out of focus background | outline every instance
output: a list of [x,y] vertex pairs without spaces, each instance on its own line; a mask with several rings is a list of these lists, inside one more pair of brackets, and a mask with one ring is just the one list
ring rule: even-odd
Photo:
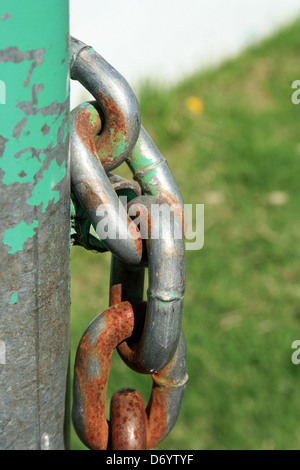
[[[292,343],[300,338],[300,276],[299,211],[300,107],[292,103],[292,83],[300,78],[300,1],[289,0],[241,2],[237,0],[187,0],[183,2],[176,0],[116,0],[109,2],[71,0],[71,34],[92,46],[129,81],[139,100],[143,125],[166,158],[186,204],[205,204],[205,244],[200,251],[187,251],[187,281],[184,308],[183,327],[187,342],[187,366],[190,379],[185,393],[179,418],[172,432],[157,448],[166,450],[231,449],[300,449],[300,407],[299,388],[300,366],[292,363]],[[95,254],[78,247],[72,247],[72,366],[80,337],[92,319],[108,306],[110,253]],[[117,389],[124,387],[137,388],[142,394],[146,404],[151,392],[151,378],[131,372],[115,353],[113,357],[109,381],[107,402]],[[90,97],[79,84],[72,83],[72,108]],[[72,430],[72,449],[84,448]],[[130,178],[129,170],[122,165],[116,172]]]

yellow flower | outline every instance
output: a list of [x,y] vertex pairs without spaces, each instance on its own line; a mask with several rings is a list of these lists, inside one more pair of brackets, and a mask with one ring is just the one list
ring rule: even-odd
[[195,96],[190,96],[186,101],[186,108],[194,114],[199,114],[203,113],[204,109],[204,104],[202,100]]

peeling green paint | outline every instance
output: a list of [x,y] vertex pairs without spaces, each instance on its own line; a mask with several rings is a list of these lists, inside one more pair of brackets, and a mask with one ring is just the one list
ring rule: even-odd
[[165,383],[166,382],[166,378],[165,378],[161,376],[159,376],[159,380],[161,383]]
[[19,294],[15,293],[11,295],[11,299],[10,300],[9,305],[13,305],[17,303],[18,299],[18,295]]
[[[44,440],[41,433],[25,433],[19,428],[25,413],[20,403],[27,403],[26,419],[36,429],[45,429],[50,437],[50,448],[63,448],[68,441],[67,422],[65,437],[63,432],[65,403],[69,393],[66,386],[69,340],[70,295],[68,291],[70,258],[68,247],[69,223],[68,213],[70,192],[68,143],[69,133],[69,0],[38,1],[34,0],[2,0],[0,8],[0,80],[5,81],[5,103],[0,105],[0,196],[1,214],[0,243],[2,252],[1,303],[0,328],[3,338],[10,339],[6,357],[8,367],[2,367],[0,389],[3,423],[10,422],[1,436],[4,446],[30,449],[41,448]],[[32,382],[36,381],[36,371],[31,364],[35,364],[45,372],[39,378],[39,393],[32,393],[32,388],[14,386],[27,381]],[[49,356],[49,338],[53,339],[53,347]],[[26,342],[18,332],[26,331]],[[65,283],[58,288],[59,279],[65,279]],[[51,391],[54,386],[57,392],[54,397]],[[37,321],[43,318],[43,328]],[[51,238],[55,243],[50,248]]]
[[115,129],[112,129],[111,132],[112,137],[113,135],[115,136],[112,138],[112,155],[114,158],[124,153],[125,149],[125,143],[124,138],[121,131],[120,130],[115,133]]
[[128,164],[132,172],[135,174],[142,169],[146,168],[151,165],[156,163],[155,160],[153,162],[151,158],[146,158],[142,151],[141,144],[141,140],[139,137],[135,147],[128,158]]
[[151,179],[155,177],[157,173],[157,169],[153,169],[144,174],[143,175],[140,179],[139,177],[138,180],[142,186],[144,194],[148,194],[154,196],[155,196],[159,193],[158,192],[156,188],[152,183],[151,185]]
[[[157,167],[161,162],[158,163],[156,159],[147,158],[143,153],[142,148],[142,142],[140,138],[139,138],[136,145],[134,149],[130,155],[127,160],[128,165],[134,176],[141,186],[143,190],[144,194],[155,196],[158,194],[155,185],[151,184],[151,179],[156,176],[157,172]],[[151,167],[155,164],[155,168]]]
[[117,158],[125,152],[125,141],[121,131],[119,129],[116,133],[116,129],[112,128],[111,130],[110,128],[110,135],[109,148],[108,150],[102,149],[101,150],[101,159],[105,160],[109,158],[109,159],[113,158],[113,159]]
[[92,105],[89,109],[90,111],[89,121],[93,127],[94,126],[100,121],[100,120],[98,111]]
[[[32,153],[28,151],[23,152],[18,159],[14,159],[17,161],[12,166],[10,148],[11,146],[9,142],[6,149],[7,150],[1,161],[1,169],[3,170],[4,174],[2,181],[4,185],[9,185],[17,182],[22,184],[27,183],[34,183],[34,177],[40,169],[44,161],[45,155],[40,155],[40,160],[36,159],[32,159]],[[27,164],[29,159],[31,160],[30,165]]]
[[[19,12],[21,3],[17,0],[9,1],[10,21],[2,21],[1,28],[0,74],[2,80],[6,83],[6,103],[0,106],[5,118],[5,126],[1,126],[0,137],[4,143],[0,149],[0,163],[2,183],[8,185],[15,183],[26,184],[36,183],[45,163],[45,158],[49,153],[49,149],[53,149],[59,144],[65,142],[69,132],[68,123],[68,108],[66,104],[69,94],[69,53],[66,42],[61,40],[60,32],[65,30],[65,22],[68,17],[68,3],[60,0],[53,0],[49,2],[37,2],[33,0],[28,0],[21,16]],[[14,32],[24,30],[34,12],[35,17],[46,18],[52,18],[55,10],[60,12],[55,21],[41,21],[34,25],[34,34],[18,35]]]
[[19,251],[22,251],[24,243],[30,238],[32,238],[35,234],[34,228],[38,228],[38,221],[34,221],[31,225],[27,225],[23,220],[14,227],[8,229],[4,232],[3,241],[4,245],[8,246],[11,248],[8,253],[13,254]]
[[163,305],[169,303],[171,300],[172,299],[177,297],[173,294],[175,293],[168,293],[169,298],[166,300],[159,300],[159,303]]
[[26,201],[28,205],[37,206],[43,204],[42,212],[45,213],[48,205],[52,199],[55,205],[59,200],[59,191],[53,188],[65,177],[66,171],[66,166],[65,162],[61,167],[57,164],[56,160],[53,160],[50,165],[48,170],[44,171],[42,179],[35,185],[31,198]]

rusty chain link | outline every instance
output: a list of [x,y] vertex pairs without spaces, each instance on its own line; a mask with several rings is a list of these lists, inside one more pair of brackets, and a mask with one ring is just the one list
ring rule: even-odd
[[[73,394],[73,423],[78,436],[88,448],[98,450],[118,450],[151,449],[163,440],[173,428],[179,414],[182,399],[188,378],[186,371],[186,345],[182,329],[183,297],[185,288],[184,209],[182,197],[165,160],[141,124],[139,108],[135,95],[124,78],[90,47],[71,37],[71,78],[80,82],[94,97],[95,101],[83,104],[72,110],[70,123],[71,143],[72,217],[72,243],[100,252],[108,250],[112,253],[109,298],[109,307],[92,321],[82,336],[75,359]],[[110,407],[110,422],[105,418],[107,384],[112,353],[115,349],[130,368],[140,373],[152,375],[152,391],[146,410],[141,394],[127,387],[113,394]],[[135,181],[129,181],[111,172],[125,161],[129,167]],[[143,298],[145,268],[148,268],[149,282],[146,302]],[[173,214],[168,225],[164,223],[163,209],[172,207]],[[111,229],[104,238],[99,236],[99,226],[104,223]],[[153,216],[152,207],[158,207],[158,219]],[[120,203],[124,194],[127,200]]]

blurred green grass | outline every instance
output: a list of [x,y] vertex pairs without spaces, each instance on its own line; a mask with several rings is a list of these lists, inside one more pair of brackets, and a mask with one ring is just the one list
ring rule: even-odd
[[[171,88],[147,83],[138,92],[143,124],[167,160],[186,204],[205,204],[205,244],[201,251],[187,251],[187,285],[185,298],[183,326],[187,341],[187,365],[190,379],[185,394],[179,419],[169,436],[158,448],[166,450],[231,449],[300,449],[300,414],[299,381],[300,368],[291,363],[291,343],[300,337],[300,251],[299,236],[300,232],[299,209],[300,107],[291,104],[292,82],[300,78],[300,21],[296,23],[217,68],[196,74]],[[78,247],[72,247],[72,364],[79,339],[89,322],[108,305],[108,292],[110,255],[89,253]],[[140,390],[146,402],[150,394],[151,378],[131,372],[114,353],[109,379],[108,400],[119,387],[132,387]],[[189,97],[197,97],[205,107],[200,114],[192,112],[186,104]],[[72,430],[71,449],[84,449]],[[129,177],[129,171],[122,166],[120,175]]]

